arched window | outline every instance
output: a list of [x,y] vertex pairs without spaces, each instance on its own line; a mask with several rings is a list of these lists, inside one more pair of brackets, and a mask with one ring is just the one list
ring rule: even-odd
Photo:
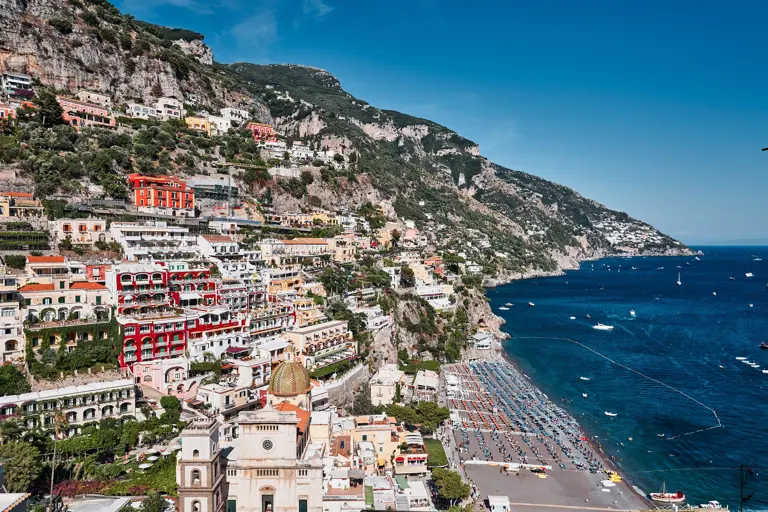
[[193,452],[193,458],[199,458],[199,450],[195,449]]
[[199,501],[196,500],[192,502],[192,512],[200,512],[201,510],[201,506]]
[[199,485],[200,483],[200,471],[196,469],[192,471],[192,484],[195,485]]

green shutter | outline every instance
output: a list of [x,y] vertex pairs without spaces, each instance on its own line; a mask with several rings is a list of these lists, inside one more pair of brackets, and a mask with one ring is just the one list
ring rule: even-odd
[[232,499],[228,499],[227,502],[227,512],[236,512],[237,504],[236,500]]
[[306,499],[300,499],[299,502],[299,512],[308,512],[308,503]]

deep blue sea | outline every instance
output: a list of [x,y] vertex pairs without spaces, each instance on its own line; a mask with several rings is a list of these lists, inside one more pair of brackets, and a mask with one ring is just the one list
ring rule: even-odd
[[[715,499],[738,510],[741,463],[754,469],[745,476],[744,495],[754,494],[744,509],[768,511],[768,373],[768,350],[759,349],[760,342],[768,339],[768,247],[703,247],[699,262],[692,257],[657,257],[613,258],[583,263],[580,271],[569,271],[565,276],[527,280],[488,290],[492,308],[508,322],[503,329],[513,337],[503,345],[508,355],[550,398],[568,408],[589,435],[596,436],[608,455],[613,457],[632,482],[647,493],[657,491],[665,480],[668,491],[683,490],[692,505]],[[743,356],[762,365],[756,370],[735,359]],[[614,326],[613,331],[599,331],[592,328],[597,322]],[[507,312],[498,309],[507,302],[515,304]],[[599,354],[573,342],[555,338],[567,338],[584,344]],[[607,411],[618,414],[614,419],[603,414]],[[680,272],[682,286],[675,285]]]

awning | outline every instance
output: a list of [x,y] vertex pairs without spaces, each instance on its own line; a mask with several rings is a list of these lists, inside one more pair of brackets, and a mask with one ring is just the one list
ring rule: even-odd
[[226,353],[229,354],[238,354],[252,350],[250,348],[242,347],[235,347],[231,346],[226,349]]
[[404,457],[398,457],[394,460],[396,460],[396,462],[404,462]]
[[180,296],[180,300],[192,300],[196,299],[199,300],[202,298],[199,294],[195,293],[181,293]]

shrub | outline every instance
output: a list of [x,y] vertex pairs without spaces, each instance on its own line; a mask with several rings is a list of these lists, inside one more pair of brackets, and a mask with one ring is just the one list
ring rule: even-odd
[[51,18],[47,23],[63,34],[70,34],[72,31],[72,24],[69,20],[61,18]]
[[19,254],[9,254],[4,257],[5,265],[11,268],[18,269],[23,269],[26,264],[26,256]]

